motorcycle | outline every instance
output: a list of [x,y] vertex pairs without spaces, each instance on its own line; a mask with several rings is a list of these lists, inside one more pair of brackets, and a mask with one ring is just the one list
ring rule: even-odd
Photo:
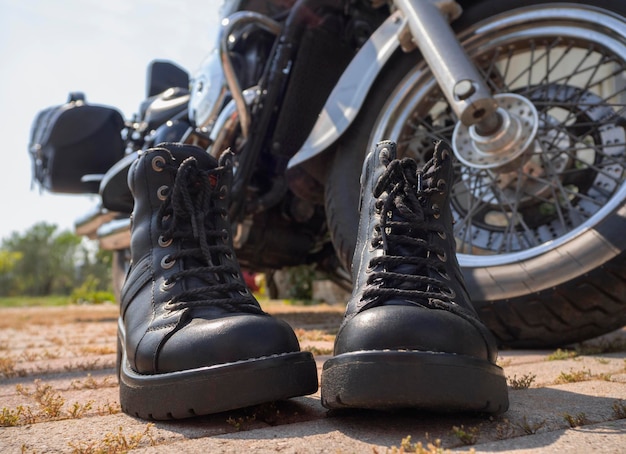
[[[231,212],[237,256],[246,269],[264,271],[312,263],[347,288],[358,223],[359,175],[364,156],[382,138],[397,141],[399,154],[424,162],[431,157],[434,141],[443,137],[452,144],[457,162],[451,199],[458,256],[474,305],[503,347],[551,347],[582,341],[626,325],[626,4],[609,0],[564,1],[524,0],[240,0],[224,2],[216,44],[193,77],[171,62],[156,61],[150,66],[146,99],[135,119],[121,123],[113,108],[98,105],[99,113],[108,112],[107,133],[85,138],[67,164],[75,170],[72,185],[55,189],[52,166],[64,147],[45,146],[52,136],[35,127],[30,145],[37,179],[51,192],[99,192],[101,205],[76,223],[76,233],[98,239],[101,248],[115,251],[114,281],[119,289],[128,265],[132,201],[125,179],[130,165],[141,150],[161,142],[176,141],[199,145],[215,157],[228,147],[236,154]],[[83,97],[73,94],[64,111],[88,106]],[[87,139],[100,151],[85,154]],[[86,129],[68,125],[67,136]],[[50,112],[36,124],[52,122]],[[95,155],[109,159],[94,165]],[[67,175],[55,179],[67,183]]]

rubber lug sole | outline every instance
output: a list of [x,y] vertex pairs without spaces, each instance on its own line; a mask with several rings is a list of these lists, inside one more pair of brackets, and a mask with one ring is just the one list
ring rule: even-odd
[[322,405],[330,409],[356,408],[371,409],[391,409],[414,408],[437,412],[482,412],[496,414],[505,412],[509,405],[506,379],[501,368],[486,361],[471,357],[444,353],[407,351],[360,351],[342,354],[328,360],[323,367],[321,382]]
[[123,342],[118,337],[118,374],[120,389],[120,404],[125,413],[144,419],[159,420],[179,419],[211,414],[315,393],[318,389],[317,370],[313,355],[309,352],[295,352],[176,372],[150,375],[139,374],[132,370],[122,348]]

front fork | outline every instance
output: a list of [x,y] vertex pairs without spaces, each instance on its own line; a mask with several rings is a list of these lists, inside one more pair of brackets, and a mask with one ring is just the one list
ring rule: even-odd
[[394,0],[396,6],[407,20],[411,35],[402,34],[402,49],[409,50],[410,38],[418,47],[458,119],[465,125],[471,125],[492,119],[498,105],[492,97],[489,89],[482,79],[476,68],[457,39],[448,22],[461,15],[461,6],[454,1],[422,0]]
[[[474,64],[458,41],[449,23],[461,14],[462,10],[459,4],[453,0],[394,0],[394,4],[407,20],[409,30],[399,36],[404,50],[417,46],[432,72],[449,104],[459,120],[455,129],[452,140],[456,156],[462,163],[471,167],[499,171],[509,171],[528,158],[532,148],[538,125],[537,111],[530,101],[514,93],[493,95]],[[510,109],[505,106],[521,104],[524,108]]]

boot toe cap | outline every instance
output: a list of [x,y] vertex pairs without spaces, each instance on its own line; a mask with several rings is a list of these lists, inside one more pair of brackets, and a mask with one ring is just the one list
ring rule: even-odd
[[335,355],[356,351],[373,350],[407,350],[441,352],[470,356],[495,362],[497,353],[488,332],[480,329],[474,324],[451,312],[412,305],[388,305],[369,309],[358,314],[345,322],[338,333],[335,344]]
[[174,332],[162,342],[156,355],[148,354],[143,357],[152,364],[144,366],[155,369],[155,373],[164,373],[237,362],[257,358],[299,351],[299,343],[291,327],[282,321],[266,315],[248,314],[239,314],[210,320],[199,318],[193,319]]

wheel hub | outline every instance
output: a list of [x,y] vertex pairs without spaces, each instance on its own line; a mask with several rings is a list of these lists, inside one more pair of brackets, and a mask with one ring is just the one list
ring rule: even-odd
[[506,93],[493,95],[498,104],[496,113],[500,118],[500,124],[493,133],[486,135],[480,134],[476,126],[466,126],[458,121],[452,137],[452,143],[455,154],[459,161],[469,167],[477,169],[496,170],[503,172],[510,171],[518,167],[526,161],[533,150],[532,144],[535,138],[538,126],[538,116],[536,108],[527,98],[513,93]]
[[[613,201],[626,172],[624,161],[626,154],[626,129],[617,126],[620,120],[611,106],[597,94],[575,87],[551,83],[529,91],[528,99],[539,105],[551,105],[550,109],[542,109],[538,116],[538,129],[534,139],[527,150],[511,161],[518,166],[514,169],[509,167],[479,168],[467,163],[460,171],[460,185],[453,199],[453,215],[459,226],[457,236],[466,240],[460,249],[462,261],[480,251],[481,261],[485,263],[485,255],[506,252],[520,252],[534,247],[535,252],[544,250],[543,244],[550,244],[581,226]],[[470,224],[465,221],[469,212],[473,218]]]

